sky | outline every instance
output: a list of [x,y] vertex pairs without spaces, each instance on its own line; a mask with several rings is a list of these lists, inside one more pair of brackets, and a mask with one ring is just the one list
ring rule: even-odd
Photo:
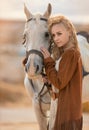
[[38,12],[43,13],[44,13],[47,8],[48,3],[51,3],[52,7],[52,15],[57,14],[62,14],[67,16],[73,20],[73,21],[80,22],[88,22],[89,24],[89,0],[4,0],[0,0],[1,1],[0,4],[0,18],[9,19],[25,19],[24,8],[24,3],[26,4],[28,8],[33,14]]

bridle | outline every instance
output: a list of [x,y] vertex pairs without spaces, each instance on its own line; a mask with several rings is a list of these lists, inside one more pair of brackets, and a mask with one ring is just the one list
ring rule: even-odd
[[32,50],[26,51],[26,56],[27,60],[30,54],[35,54],[42,58],[43,60],[44,58],[44,57],[42,53],[41,52],[41,51],[34,49],[30,49]]
[[[44,83],[39,93],[38,92],[38,97],[37,97],[39,100],[39,106],[42,114],[45,118],[49,118],[49,116],[46,116],[43,111],[42,108],[42,104],[40,103],[49,104],[50,104],[50,102],[46,102],[42,100],[42,97],[46,95],[45,94],[49,93],[50,97],[51,95],[50,96],[51,85],[47,84],[49,83]],[[35,89],[34,86],[32,79],[28,79],[30,83],[33,88],[34,89]],[[44,92],[43,92],[46,86],[47,88],[48,89]]]
[[[50,104],[50,102],[44,102],[42,99],[43,96],[45,96],[45,94],[49,93],[50,94],[51,85],[47,84],[49,83],[44,83],[39,93],[38,94],[39,101],[39,105],[41,112],[44,117],[48,118],[49,117],[45,115],[42,109],[42,107],[41,103],[48,104]],[[26,58],[28,61],[28,57],[32,54],[35,54],[42,58],[43,60],[44,58],[44,57],[42,53],[41,52],[41,51],[34,49],[30,49],[32,50],[26,51]],[[35,89],[32,79],[28,79],[30,83],[34,90],[35,90]],[[44,76],[46,75],[44,71],[44,63],[43,61],[43,66],[42,70],[41,75]],[[48,49],[50,52],[51,48],[51,43]],[[43,92],[46,86],[47,90],[48,91]]]
[[[50,91],[51,85],[47,84],[49,83],[44,83],[39,93],[38,94],[39,101],[39,105],[41,112],[44,117],[48,118],[49,117],[45,115],[42,109],[41,103],[48,104],[50,104],[50,102],[44,102],[42,99],[43,96],[48,93],[50,94]],[[42,52],[35,49],[30,49],[32,50],[26,51],[26,57],[28,60],[29,55],[34,54],[35,54],[42,58],[43,60],[44,58],[44,57],[42,53],[40,53]],[[30,83],[34,90],[35,90],[35,89],[32,79],[28,79]],[[43,72],[43,68],[41,74],[43,76],[47,75]],[[45,88],[46,87],[47,87],[47,91],[43,92]],[[44,65],[43,64],[43,66],[44,66]]]
[[[35,54],[39,56],[43,59],[44,59],[44,57],[42,53],[41,52],[41,51],[34,49],[30,49],[32,50],[26,51],[26,61],[27,61],[30,54]],[[40,18],[40,20],[47,22],[49,20],[45,18]],[[49,39],[49,44],[50,42],[49,47],[48,49],[51,54],[51,43]],[[29,22],[32,20],[36,20],[36,18],[31,18],[26,21]],[[27,41],[25,39],[24,41],[22,44],[23,44]],[[25,36],[23,37],[25,38]]]

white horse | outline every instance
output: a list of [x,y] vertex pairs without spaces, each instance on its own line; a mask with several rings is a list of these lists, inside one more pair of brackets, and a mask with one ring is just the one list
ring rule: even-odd
[[51,6],[52,5],[48,4],[48,8],[47,9],[43,15],[39,14],[34,15],[28,10],[26,6],[24,6],[24,11],[26,15],[27,19],[27,21],[25,25],[24,36],[24,40],[25,40],[24,44],[26,48],[26,58],[23,63],[25,64],[25,68],[26,74],[24,82],[26,89],[29,95],[31,96],[34,109],[37,119],[39,125],[39,129],[42,130],[47,130],[47,124],[48,120],[46,117],[47,115],[48,117],[47,112],[50,108],[50,95],[48,89],[44,84],[42,80],[42,74],[44,70],[43,61],[43,56],[41,52],[40,51],[40,47],[44,46],[45,48],[49,49],[50,45],[49,40],[50,40],[50,36],[48,30],[47,21],[51,14]]
[[[40,130],[47,130],[47,119],[45,116],[47,115],[47,111],[50,110],[50,99],[51,99],[50,95],[46,86],[45,87],[41,87],[45,85],[44,84],[42,80],[42,76],[41,76],[43,68],[43,56],[40,51],[40,47],[43,46],[47,48],[48,49],[50,45],[49,41],[50,39],[49,32],[48,34],[47,20],[50,16],[51,12],[51,5],[49,4],[47,9],[45,13],[43,15],[39,14],[34,15],[30,13],[30,12],[25,5],[24,7],[24,11],[26,15],[27,19],[27,21],[25,25],[24,37],[26,50],[26,58],[23,63],[25,64],[25,68],[26,74],[24,82],[26,89],[29,95],[31,96],[34,108],[35,113],[36,115]],[[80,35],[76,36],[78,37],[79,45],[82,56],[83,63],[84,67],[84,71],[89,72],[89,64],[88,66],[89,58],[89,45],[85,37]],[[89,75],[87,72],[88,76],[85,72],[85,77],[83,79],[83,102],[88,101],[89,101],[89,80]],[[88,79],[86,82],[85,80],[86,76]]]

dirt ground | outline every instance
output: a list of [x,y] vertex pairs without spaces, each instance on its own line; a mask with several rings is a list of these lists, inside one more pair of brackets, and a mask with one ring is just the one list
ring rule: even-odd
[[[25,89],[23,84],[14,84],[6,83],[2,81],[0,81],[0,130],[38,130],[38,125],[35,118],[32,106],[31,99],[29,98],[28,97]],[[30,114],[33,118],[33,120],[30,120],[31,117],[29,116],[28,118],[28,114],[30,111]]]
[[[0,82],[0,130],[39,130],[38,126],[34,112],[32,105],[31,99],[27,96],[27,94],[23,84],[14,84],[1,81]],[[83,130],[89,130],[89,114],[85,113],[84,114],[84,123]],[[89,104],[85,105],[82,106],[84,106],[84,110],[86,110],[86,106]]]
[[17,124],[13,123],[15,124],[0,124],[0,130],[38,130],[38,124],[36,123],[15,123]]
[[26,123],[20,123],[14,124],[16,123],[12,124],[1,124],[0,126],[0,130],[39,130],[38,127],[39,126],[35,123],[28,123],[30,124]]

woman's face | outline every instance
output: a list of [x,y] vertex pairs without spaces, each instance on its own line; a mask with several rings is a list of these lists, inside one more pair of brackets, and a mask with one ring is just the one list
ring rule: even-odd
[[54,24],[51,29],[51,32],[54,43],[59,47],[61,47],[68,43],[70,35],[69,31],[67,31],[67,30],[63,24],[61,23],[57,24]]

